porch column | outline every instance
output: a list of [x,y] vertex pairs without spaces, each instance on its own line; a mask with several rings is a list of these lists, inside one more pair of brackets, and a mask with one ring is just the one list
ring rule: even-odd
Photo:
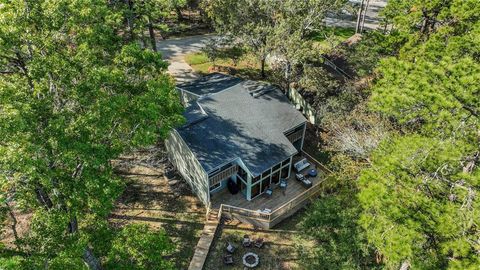
[[247,177],[246,181],[247,179],[246,195],[247,200],[250,201],[251,199],[251,194],[252,182],[252,178],[250,174],[248,173],[247,172]]
[[306,127],[307,123],[304,124],[302,139],[300,150],[303,150],[304,138],[305,140]]
[[[292,166],[292,162],[293,156],[290,157],[289,166],[288,174],[287,178],[290,178],[291,170]],[[303,140],[302,143],[303,145]]]

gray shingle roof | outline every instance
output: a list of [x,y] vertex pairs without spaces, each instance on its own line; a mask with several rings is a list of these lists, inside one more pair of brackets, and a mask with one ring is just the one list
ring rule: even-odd
[[236,77],[231,76],[227,76],[223,74],[217,73],[213,73],[202,77],[194,81],[180,84],[176,86],[181,89],[200,96],[216,93],[226,89],[239,83],[243,80]]
[[192,118],[188,113],[197,110],[189,108],[197,106],[209,116],[198,121],[191,121],[183,127],[178,129],[179,133],[192,150],[203,167],[208,172],[222,164],[236,158],[240,158],[252,174],[257,175],[276,164],[286,159],[297,152],[295,148],[289,141],[283,133],[307,121],[302,114],[293,108],[289,101],[278,88],[250,81],[240,81],[226,90],[212,95],[203,96],[187,109],[186,116],[191,119],[199,119],[198,115]]

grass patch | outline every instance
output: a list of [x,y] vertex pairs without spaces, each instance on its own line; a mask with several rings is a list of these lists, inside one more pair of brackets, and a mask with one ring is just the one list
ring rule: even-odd
[[322,31],[316,32],[309,38],[314,42],[314,46],[318,49],[325,51],[329,50],[348,39],[350,37],[355,34],[355,30],[351,28],[335,27],[327,27]]
[[210,62],[208,58],[205,53],[190,53],[185,56],[185,60],[190,66],[204,64]]
[[[207,57],[205,53],[201,52],[197,52],[188,54],[184,57],[185,61],[192,67],[195,72],[202,74],[207,74],[213,72],[221,72],[226,73],[240,77],[250,79],[258,80],[262,80],[261,75],[260,63],[252,53],[247,53],[241,57],[237,63],[236,63],[231,59],[227,57],[223,57],[215,60],[215,69],[214,67],[214,63]],[[270,72],[270,70],[267,65],[266,69],[267,77]]]
[[330,37],[333,37],[339,40],[343,41],[355,34],[355,30],[353,28],[333,27],[326,27],[325,30],[316,33],[309,38],[314,41],[321,42],[325,40]]

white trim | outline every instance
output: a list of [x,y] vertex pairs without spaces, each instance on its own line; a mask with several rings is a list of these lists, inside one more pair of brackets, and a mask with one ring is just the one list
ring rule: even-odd
[[184,89],[180,87],[177,86],[175,87],[181,91],[186,92],[190,94],[194,95],[200,98],[201,96],[202,98],[202,96],[192,92]]
[[300,150],[303,150],[303,147],[305,138],[306,128],[307,124],[305,123],[303,131],[302,140]]
[[298,125],[283,132],[283,135],[287,136],[284,134],[287,133],[293,130],[294,130],[307,122],[309,121],[304,121],[304,122]]

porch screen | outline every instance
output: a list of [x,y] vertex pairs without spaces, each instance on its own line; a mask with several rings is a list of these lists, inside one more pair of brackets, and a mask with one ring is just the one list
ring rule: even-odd
[[238,165],[233,165],[214,175],[209,178],[210,183],[210,187],[211,186],[218,184],[221,181],[231,176],[236,174],[238,171]]

